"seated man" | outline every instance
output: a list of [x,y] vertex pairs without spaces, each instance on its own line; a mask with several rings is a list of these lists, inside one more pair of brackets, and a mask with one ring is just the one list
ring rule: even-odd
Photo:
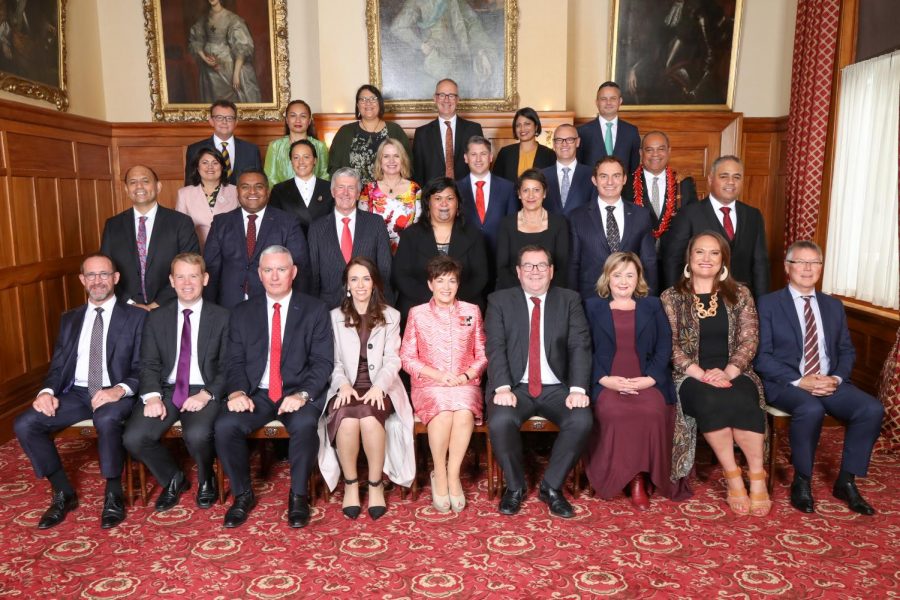
[[535,414],[545,417],[557,425],[560,430],[540,486],[539,498],[548,504],[552,514],[566,518],[574,517],[574,511],[562,492],[563,483],[583,452],[592,429],[593,419],[586,390],[589,386],[591,363],[591,339],[579,296],[575,291],[549,286],[553,275],[552,258],[547,250],[539,246],[524,246],[519,253],[517,272],[522,287],[504,289],[490,295],[485,322],[488,365],[487,404],[489,428],[494,454],[504,473],[507,487],[499,506],[500,513],[511,515],[518,512],[526,492],[520,432],[521,425]]
[[323,302],[291,289],[298,272],[288,249],[282,246],[271,246],[262,251],[258,271],[266,293],[239,304],[233,311],[230,320],[226,378],[227,408],[215,423],[215,443],[217,454],[230,481],[234,502],[225,515],[224,526],[228,528],[238,527],[245,522],[257,501],[252,489],[246,435],[275,419],[281,419],[290,435],[289,454],[291,481],[288,508],[288,520],[291,527],[303,527],[309,523],[310,514],[307,491],[310,473],[315,463],[318,449],[317,422],[326,402],[325,395],[334,360],[332,332],[328,313]]
[[39,478],[47,477],[52,487],[52,502],[38,524],[39,529],[51,528],[63,521],[67,513],[78,506],[78,498],[64,471],[51,434],[83,420],[92,419],[97,432],[100,472],[107,481],[101,517],[101,528],[113,528],[124,520],[125,510],[121,479],[125,458],[122,437],[125,422],[133,407],[133,393],[137,390],[142,329],[147,312],[115,298],[114,291],[119,275],[110,258],[101,254],[92,254],[83,261],[79,278],[88,294],[88,303],[63,314],[48,374],[32,406],[17,418],[14,425],[16,435]]
[[213,427],[220,410],[225,388],[225,356],[229,315],[226,309],[202,299],[203,289],[209,278],[201,255],[188,253],[177,255],[171,264],[170,282],[177,295],[177,302],[169,303],[148,315],[143,333],[141,354],[140,393],[143,403],[136,406],[125,429],[124,444],[132,456],[146,465],[163,488],[156,504],[156,511],[165,511],[176,505],[182,492],[189,488],[189,482],[160,440],[176,421],[181,420],[184,440],[190,454],[198,465],[198,482],[197,505],[201,508],[210,508],[217,498],[213,464],[214,456]]
[[761,297],[758,303],[760,338],[755,368],[763,381],[769,404],[791,414],[790,434],[792,462],[795,470],[791,491],[791,504],[804,513],[814,513],[811,480],[814,458],[825,414],[829,414],[847,423],[841,467],[832,491],[835,497],[846,502],[851,510],[864,515],[873,515],[875,511],[861,496],[855,484],[855,476],[866,476],[873,445],[878,437],[884,410],[879,401],[851,384],[849,379],[855,358],[844,309],[841,301],[814,289],[822,273],[823,258],[821,249],[812,241],[797,241],[789,247],[785,261],[785,269],[789,283],[786,288]]

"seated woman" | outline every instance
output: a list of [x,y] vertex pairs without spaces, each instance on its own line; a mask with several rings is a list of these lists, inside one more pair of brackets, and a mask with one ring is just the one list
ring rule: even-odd
[[314,175],[321,179],[328,180],[328,150],[325,143],[316,138],[316,132],[312,112],[308,104],[302,100],[292,100],[285,111],[285,135],[269,143],[266,153],[264,169],[269,181],[270,188],[281,182],[291,179],[294,175],[290,153],[293,144],[300,140],[308,140],[315,149],[316,160]]
[[413,442],[413,417],[407,394],[399,376],[401,362],[398,353],[400,345],[399,312],[385,304],[381,278],[378,270],[368,258],[358,256],[351,259],[343,274],[346,295],[340,307],[331,311],[335,356],[327,404],[319,425],[320,450],[319,457],[320,470],[330,489],[334,489],[339,475],[338,465],[344,477],[343,513],[354,520],[361,513],[357,466],[361,438],[368,468],[368,514],[374,521],[386,513],[382,471],[396,484],[407,487],[411,484],[415,473]]
[[201,249],[205,244],[214,216],[233,210],[239,206],[236,187],[228,183],[224,157],[219,151],[209,147],[197,152],[191,162],[191,185],[180,188],[177,193],[176,210],[188,216],[193,220]]
[[411,170],[410,160],[403,145],[393,138],[388,138],[379,145],[376,155],[373,173],[375,180],[365,185],[360,195],[359,209],[378,214],[384,219],[388,231],[392,253],[396,252],[401,231],[418,220],[421,213],[421,189],[418,184],[410,180]]
[[674,483],[670,479],[674,421],[675,394],[668,364],[671,357],[671,331],[659,299],[648,296],[648,288],[638,256],[630,252],[617,252],[609,256],[597,285],[598,296],[586,300],[585,309],[593,338],[593,410],[596,423],[585,459],[587,476],[596,494],[605,499],[615,496],[628,486],[633,505],[640,510],[649,510],[650,483],[662,496],[678,500],[691,496],[686,477]]
[[317,176],[318,151],[311,140],[301,139],[291,144],[289,149],[292,177],[275,185],[270,192],[269,205],[296,215],[299,219],[304,236],[307,236],[310,224],[320,217],[330,213],[334,208],[334,201],[328,181]]
[[[764,469],[764,444],[765,422],[763,385],[750,366],[757,350],[759,325],[755,305],[749,289],[733,280],[729,274],[730,250],[728,242],[718,233],[707,231],[693,236],[687,248],[683,276],[677,284],[663,293],[661,299],[673,332],[673,351],[674,381],[680,406],[675,439],[681,442],[673,451],[673,477],[686,477],[692,466],[696,431],[701,432],[723,468],[728,487],[728,502],[732,511],[740,515],[766,516],[771,508]],[[739,446],[749,466],[750,494],[749,499],[734,454],[734,444]]]
[[426,268],[429,288],[433,295],[430,302],[413,307],[409,313],[400,354],[404,370],[410,374],[412,402],[415,412],[426,426],[434,465],[431,481],[432,503],[437,512],[462,511],[466,503],[459,472],[475,425],[481,424],[483,411],[483,396],[480,377],[486,367],[485,338],[480,309],[476,305],[459,301],[457,297],[462,266],[457,260],[441,254],[428,261]]
[[538,113],[532,108],[524,106],[515,113],[512,126],[513,134],[519,143],[505,146],[501,148],[494,162],[492,173],[513,182],[527,170],[532,169],[540,169],[551,166],[556,162],[556,155],[553,150],[540,144],[535,137],[543,131]]
[[567,287],[569,240],[569,227],[566,218],[560,214],[549,213],[543,206],[547,191],[547,181],[545,175],[537,169],[528,169],[518,178],[517,187],[522,208],[517,214],[505,216],[498,231],[496,256],[497,278],[496,289],[504,289],[521,285],[516,271],[519,250],[526,245],[539,245],[550,251],[554,264],[553,285]]

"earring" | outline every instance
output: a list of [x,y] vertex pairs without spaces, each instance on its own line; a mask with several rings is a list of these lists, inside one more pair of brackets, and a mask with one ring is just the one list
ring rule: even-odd
[[687,266],[686,264],[683,269],[683,275],[685,279],[690,279],[691,275],[688,264]]
[[727,267],[723,266],[722,271],[719,277],[719,281],[724,281],[728,278],[729,272]]
[[348,298],[351,297],[351,293],[349,289],[348,289],[346,293],[346,295]]

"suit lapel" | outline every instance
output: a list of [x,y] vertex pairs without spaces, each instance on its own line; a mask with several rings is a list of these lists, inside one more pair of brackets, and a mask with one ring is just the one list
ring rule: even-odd
[[283,315],[284,316],[282,325],[283,329],[283,338],[281,358],[282,366],[284,365],[285,358],[291,353],[294,342],[299,336],[293,334],[293,330],[296,326],[296,322],[302,318],[298,295],[294,293],[291,298],[291,302],[288,308]]
[[600,306],[600,325],[601,329],[606,335],[612,343],[611,347],[615,348],[616,339],[614,321],[613,323],[612,314],[609,302],[603,302]]
[[804,345],[802,327],[795,307],[793,298],[790,292],[789,288],[785,287],[781,293],[780,304],[783,311],[785,320],[790,324],[791,328],[794,333],[798,347],[802,357]]
[[821,318],[823,333],[825,341],[825,346],[831,360],[830,368],[834,369],[835,361],[830,357],[837,356],[836,347],[832,345],[838,343],[832,326],[840,321],[832,316],[830,309],[830,305],[827,301],[823,302],[825,295],[820,292],[816,291],[815,295]]
[[[109,325],[107,333],[105,353],[106,359],[107,369],[111,371],[112,360],[114,356],[119,337],[118,332],[121,328],[125,318],[124,311],[117,301],[114,305],[110,316]],[[112,379],[112,374],[109,378]]]
[[623,230],[620,235],[620,247],[625,247],[627,238],[629,234],[634,227],[633,224],[633,220],[635,217],[634,212],[638,207],[623,200]]
[[706,228],[707,229],[714,231],[718,233],[727,239],[724,229],[719,221],[714,208],[708,197],[703,205],[701,210],[707,221]]
[[604,249],[608,255],[611,251],[606,235],[606,231],[604,227],[602,217],[600,213],[600,208],[596,201],[591,201],[589,205],[588,214],[592,224],[592,230],[600,233],[596,236],[597,242]]
[[746,231],[748,224],[748,220],[746,212],[747,207],[739,201],[735,201],[733,204],[737,218],[737,228],[735,232],[735,236],[734,241],[741,240],[747,236]]
[[253,256],[248,258],[252,261],[256,260],[264,249],[269,245],[265,239],[270,235],[270,231],[275,229],[275,217],[271,214],[271,209],[267,209],[262,220],[259,223],[257,229],[257,238]]
[[364,224],[364,219],[360,217],[364,214],[360,210],[356,210],[356,221],[352,238],[353,238],[352,251],[353,256],[356,256],[364,254],[362,245],[367,232],[367,228]]
[[640,298],[636,300],[635,315],[635,340],[639,339],[644,328],[652,321],[652,317],[650,313],[650,306],[647,302],[643,302]]
[[207,310],[201,312],[198,333],[198,346],[197,353],[198,365],[205,380],[204,366],[210,344],[210,338],[212,327],[212,320],[211,311]]

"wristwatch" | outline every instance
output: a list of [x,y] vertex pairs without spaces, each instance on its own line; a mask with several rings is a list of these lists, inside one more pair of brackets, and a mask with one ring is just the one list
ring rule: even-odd
[[310,398],[310,396],[307,391],[302,391],[298,393],[300,397],[304,402],[309,402]]
[[207,393],[210,397],[208,401],[213,401],[216,399],[214,394],[211,391],[204,387],[200,391]]

